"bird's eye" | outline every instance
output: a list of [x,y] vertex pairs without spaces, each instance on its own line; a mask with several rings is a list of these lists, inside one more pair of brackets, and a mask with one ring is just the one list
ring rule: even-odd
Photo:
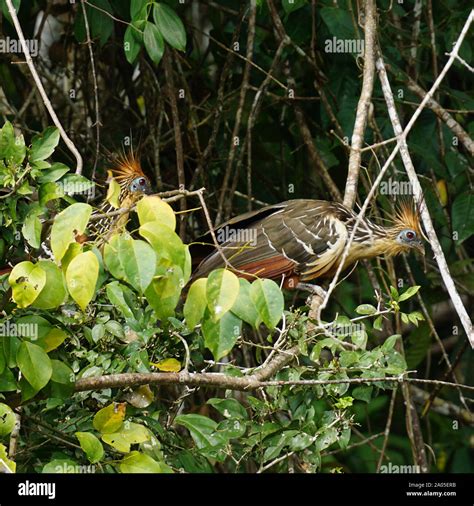
[[405,235],[408,240],[412,240],[415,239],[416,235],[415,232],[411,231],[407,231]]
[[143,178],[142,177],[139,181],[139,183],[141,186],[145,186],[146,182],[147,181]]

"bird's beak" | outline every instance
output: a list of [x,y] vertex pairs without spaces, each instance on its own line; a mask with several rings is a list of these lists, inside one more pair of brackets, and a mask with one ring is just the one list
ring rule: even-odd
[[424,257],[425,255],[425,248],[424,244],[421,241],[413,243],[413,247]]

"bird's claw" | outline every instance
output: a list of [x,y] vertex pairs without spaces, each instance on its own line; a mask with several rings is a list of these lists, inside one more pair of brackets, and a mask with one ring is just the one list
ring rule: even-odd
[[314,295],[316,295],[322,298],[323,300],[326,296],[327,292],[321,287],[320,286],[309,283],[303,283],[300,282],[295,288],[309,292]]

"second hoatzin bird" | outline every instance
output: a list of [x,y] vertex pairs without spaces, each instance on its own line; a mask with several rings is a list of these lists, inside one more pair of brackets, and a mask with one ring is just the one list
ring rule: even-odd
[[[241,215],[216,228],[216,236],[225,239],[221,244],[221,251],[236,274],[251,280],[256,277],[285,280],[285,287],[295,287],[299,283],[334,275],[341,261],[345,246],[353,230],[358,214],[339,203],[317,200],[299,199],[284,202]],[[412,204],[405,202],[399,206],[388,227],[382,227],[365,218],[358,224],[343,270],[361,260],[383,255],[391,256],[414,249],[424,254],[423,235],[417,210]],[[224,258],[216,249],[201,261],[192,278],[206,277],[211,270],[225,266]]]
[[[115,158],[113,167],[110,171],[110,176],[118,182],[120,186],[120,193],[118,197],[118,201],[120,208],[127,209],[133,206],[134,203],[144,195],[151,193],[151,185],[149,180],[142,170],[139,160],[132,151],[128,154],[123,154]],[[98,220],[91,220],[88,226],[89,234],[88,239],[93,241],[98,245],[104,244],[114,233],[119,232],[124,228],[129,218],[129,212],[126,211],[119,214],[114,214],[115,208],[106,200],[105,200],[94,214],[110,214],[110,216],[105,216]]]

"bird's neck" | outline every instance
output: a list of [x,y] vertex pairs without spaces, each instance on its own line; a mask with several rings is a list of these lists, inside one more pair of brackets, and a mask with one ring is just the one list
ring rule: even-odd
[[404,246],[395,241],[390,233],[386,233],[384,236],[378,235],[374,235],[362,241],[353,241],[345,265],[347,266],[362,259],[368,259],[383,255],[391,257],[396,255],[406,250]]

